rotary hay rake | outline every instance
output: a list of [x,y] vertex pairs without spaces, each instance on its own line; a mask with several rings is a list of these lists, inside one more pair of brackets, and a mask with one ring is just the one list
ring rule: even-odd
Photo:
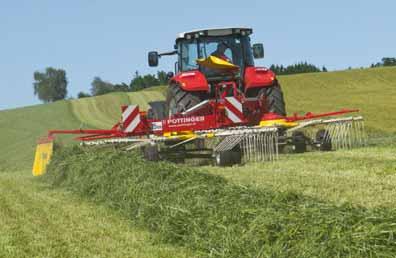
[[318,114],[308,113],[304,115],[282,116],[267,111],[259,98],[246,98],[236,90],[236,84],[228,82],[217,86],[234,89],[234,94],[223,94],[218,98],[204,101],[186,111],[167,118],[158,119],[150,116],[151,110],[142,113],[136,105],[122,106],[122,120],[108,130],[83,129],[71,130],[49,130],[47,137],[38,144],[33,170],[34,176],[43,174],[52,154],[54,136],[58,134],[74,134],[81,135],[75,138],[87,146],[104,145],[120,145],[124,150],[141,149],[146,159],[152,161],[163,159],[173,155],[173,160],[183,160],[187,158],[213,158],[216,165],[225,166],[248,162],[275,161],[280,153],[301,152],[316,150],[327,151],[352,148],[365,145],[366,137],[364,130],[364,121],[362,116],[343,117],[358,110],[345,109],[338,111]]

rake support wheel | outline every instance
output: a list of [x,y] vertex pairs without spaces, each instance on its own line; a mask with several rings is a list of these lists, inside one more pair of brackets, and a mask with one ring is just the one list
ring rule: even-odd
[[215,162],[216,166],[220,166],[224,167],[225,166],[231,166],[236,164],[240,164],[242,160],[241,152],[242,151],[234,149],[236,150],[230,150],[218,152],[215,153]]
[[322,151],[331,151],[332,149],[332,143],[330,135],[328,131],[324,129],[320,129],[322,130],[317,131],[315,139],[316,141],[319,145],[319,150]]
[[157,145],[150,145],[152,144],[145,146],[142,149],[144,158],[149,161],[159,161],[160,159],[159,150]]
[[295,131],[292,135],[292,141],[294,153],[303,153],[307,151],[307,148],[306,137],[303,132],[299,131]]

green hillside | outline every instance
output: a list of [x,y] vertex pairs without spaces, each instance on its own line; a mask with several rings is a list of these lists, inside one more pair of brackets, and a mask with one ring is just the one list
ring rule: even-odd
[[309,111],[314,112],[329,111],[342,108],[359,108],[366,120],[366,125],[370,132],[383,133],[396,133],[396,116],[394,112],[396,109],[396,67],[388,68],[366,69],[324,73],[303,74],[279,77],[284,90],[287,108],[288,113]]
[[[120,106],[132,103],[139,104],[143,110],[147,108],[147,102],[164,98],[160,87],[155,90],[145,91],[137,93],[115,93],[101,96],[68,101],[60,101],[44,105],[39,105],[2,111],[0,111],[0,128],[1,132],[0,139],[1,144],[0,149],[0,169],[11,169],[28,168],[32,165],[35,145],[38,138],[44,136],[49,129],[101,128],[109,128],[119,120],[120,114]],[[69,139],[73,137],[60,137],[60,139]]]

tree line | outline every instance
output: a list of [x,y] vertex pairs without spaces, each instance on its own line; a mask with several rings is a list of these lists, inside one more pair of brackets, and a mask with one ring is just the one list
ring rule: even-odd
[[274,64],[270,66],[270,70],[272,70],[275,74],[280,75],[286,75],[302,73],[324,72],[327,72],[327,69],[324,65],[320,70],[320,68],[314,65],[307,62],[301,62],[299,63],[298,63],[286,66],[280,65],[274,65]]
[[395,66],[396,66],[396,58],[392,57],[385,57],[381,59],[381,62],[379,62],[371,64],[371,68],[378,67]]
[[[166,85],[168,81],[167,73],[163,71],[158,71],[157,74],[149,74],[141,75],[137,70],[129,83],[120,83],[116,84],[103,80],[98,76],[93,78],[89,92],[79,92],[77,96],[79,98],[102,95],[113,92],[129,92],[138,91],[150,87],[162,85]],[[42,101],[46,103],[64,99],[67,97],[67,85],[66,70],[49,67],[43,72],[35,71],[33,75],[34,80],[33,85],[34,94]],[[324,66],[321,68],[307,62],[298,63],[286,66],[273,64],[269,68],[278,75],[285,75],[301,73],[323,72],[327,72],[327,68]],[[369,67],[396,66],[396,57],[383,57],[380,62],[374,63]]]
[[[121,83],[116,84],[103,80],[97,76],[93,78],[89,92],[80,91],[77,95],[78,98],[97,96],[113,92],[129,92],[138,91],[150,87],[162,85],[166,85],[168,82],[167,74],[163,71],[158,71],[156,75],[152,74],[140,75],[137,70],[134,75],[129,84]],[[33,76],[34,80],[33,85],[34,93],[39,99],[45,103],[51,102],[64,99],[67,97],[67,85],[66,70],[47,67],[44,72],[36,71]]]
[[90,94],[83,92],[79,92],[77,97],[80,98],[92,96],[97,96],[105,94],[112,92],[129,92],[138,91],[150,87],[162,85],[166,85],[168,81],[166,72],[162,71],[158,71],[156,75],[151,74],[141,75],[136,71],[134,77],[129,84],[123,83],[118,84],[114,84],[110,82],[102,80],[100,77],[95,77],[91,83]]

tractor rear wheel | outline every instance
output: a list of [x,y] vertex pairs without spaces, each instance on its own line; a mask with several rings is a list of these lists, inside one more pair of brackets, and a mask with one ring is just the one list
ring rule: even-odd
[[167,108],[168,108],[167,113],[170,116],[185,111],[201,102],[201,98],[200,94],[196,92],[192,92],[184,91],[179,85],[175,84],[171,84],[168,88],[167,96],[166,100]]
[[284,98],[282,90],[278,82],[276,80],[273,85],[269,87],[266,87],[261,89],[258,96],[263,96],[266,98],[267,110],[269,112],[275,113],[282,116],[286,116],[286,111]]

